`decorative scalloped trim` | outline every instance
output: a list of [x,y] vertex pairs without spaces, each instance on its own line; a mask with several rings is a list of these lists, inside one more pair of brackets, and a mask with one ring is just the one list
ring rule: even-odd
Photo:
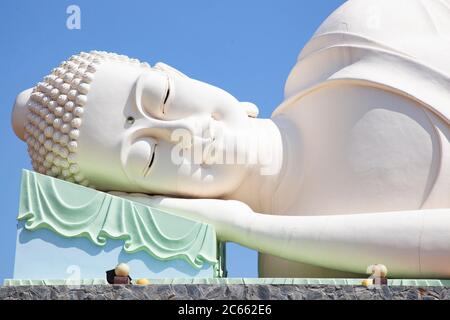
[[[18,220],[26,221],[25,228],[31,231],[43,228],[48,229],[64,237],[69,238],[83,237],[88,239],[96,245],[101,246],[105,245],[108,239],[120,239],[124,241],[124,250],[128,253],[143,251],[155,258],[161,260],[183,259],[193,267],[199,269],[206,263],[217,264],[216,248],[217,240],[213,226],[179,217],[126,199],[26,170],[24,170],[22,179],[21,196]],[[83,205],[70,205],[70,199],[76,199]],[[174,225],[178,228],[174,236]],[[71,192],[66,192],[69,187]]]

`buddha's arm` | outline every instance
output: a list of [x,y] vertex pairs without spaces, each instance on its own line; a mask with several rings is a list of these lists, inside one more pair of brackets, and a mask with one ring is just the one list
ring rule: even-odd
[[425,211],[411,211],[365,214],[325,216],[282,216],[252,215],[244,225],[235,227],[239,231],[230,237],[232,241],[236,241],[260,251],[288,259],[340,270],[361,273],[365,273],[367,267],[372,264],[379,263],[386,265],[391,276],[398,274],[414,277],[419,275],[428,277],[450,275],[450,210],[429,210]]
[[133,200],[168,209],[173,212],[189,218],[197,219],[214,225],[221,240],[236,242],[259,251],[288,259],[351,272],[365,273],[367,266],[378,263],[388,266],[390,275],[417,276],[450,275],[450,209],[392,212],[364,214],[321,216],[282,216],[257,214],[244,204],[237,201],[230,201],[207,199],[186,199],[140,196],[132,196]]

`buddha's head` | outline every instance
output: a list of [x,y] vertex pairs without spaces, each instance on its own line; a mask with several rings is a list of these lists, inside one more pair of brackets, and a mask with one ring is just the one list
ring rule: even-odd
[[[17,135],[27,143],[34,170],[54,177],[108,191],[113,190],[198,197],[217,197],[235,189],[245,177],[246,164],[233,161],[229,163],[217,163],[207,158],[212,154],[205,152],[195,155],[194,146],[201,146],[203,151],[209,148],[228,148],[227,143],[231,144],[248,134],[250,117],[256,117],[258,111],[254,104],[240,102],[224,90],[188,77],[170,66],[160,63],[152,67],[135,59],[108,53],[94,51],[73,56],[54,70],[33,88],[23,92],[17,97],[13,113],[13,126]],[[245,148],[236,147],[235,157],[245,156]],[[220,135],[225,144],[218,146],[214,143]]]

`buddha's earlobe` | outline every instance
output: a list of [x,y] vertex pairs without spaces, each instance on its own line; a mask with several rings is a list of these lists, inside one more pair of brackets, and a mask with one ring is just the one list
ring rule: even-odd
[[246,112],[248,116],[249,117],[253,118],[257,118],[259,111],[258,107],[254,104],[250,102],[240,102],[243,107],[244,107]]
[[30,88],[22,92],[17,96],[13,109],[12,115],[12,119],[11,119],[14,132],[21,140],[25,141],[25,127],[27,116],[27,103],[30,98],[33,89]]
[[154,69],[160,70],[172,74],[177,75],[184,78],[188,78],[188,76],[183,73],[175,68],[164,63],[160,62],[159,62],[155,64]]

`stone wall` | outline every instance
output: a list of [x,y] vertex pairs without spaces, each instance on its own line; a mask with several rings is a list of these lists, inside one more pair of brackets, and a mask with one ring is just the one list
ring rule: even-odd
[[450,299],[450,287],[442,287],[384,286],[378,288],[368,288],[360,286],[304,285],[189,285],[150,285],[146,286],[126,285],[118,285],[60,286],[8,286],[0,287],[0,299],[71,299],[75,300],[84,299],[185,299],[245,299],[249,300],[270,299],[308,300],[327,299],[339,299],[370,300],[390,299],[413,300],[427,300]]

